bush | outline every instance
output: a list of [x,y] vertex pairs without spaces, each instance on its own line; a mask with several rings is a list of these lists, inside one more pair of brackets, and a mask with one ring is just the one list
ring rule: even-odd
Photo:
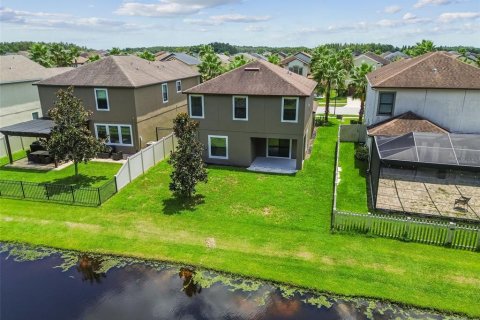
[[319,127],[323,125],[324,123],[324,117],[316,117],[315,120],[315,127]]
[[358,147],[357,147],[355,151],[355,155],[354,155],[356,159],[361,161],[365,161],[368,159],[369,155],[369,150],[367,146],[366,145],[362,145]]
[[351,119],[350,122],[350,124],[363,124],[359,121],[354,119]]

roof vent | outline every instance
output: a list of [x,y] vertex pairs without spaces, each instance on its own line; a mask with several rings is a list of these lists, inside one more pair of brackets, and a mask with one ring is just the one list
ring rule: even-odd
[[247,67],[243,70],[248,71],[258,71],[261,69],[258,67]]
[[432,70],[435,74],[436,73],[438,72],[437,68],[433,68]]

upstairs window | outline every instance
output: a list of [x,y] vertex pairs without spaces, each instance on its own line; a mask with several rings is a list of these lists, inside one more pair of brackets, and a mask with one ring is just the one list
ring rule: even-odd
[[298,108],[299,98],[293,97],[285,97],[283,98],[282,99],[282,116],[281,121],[284,122],[290,122],[294,123],[298,122]]
[[177,80],[176,83],[176,89],[177,93],[181,93],[182,89],[182,84],[181,80]]
[[162,86],[162,91],[163,103],[169,102],[168,101],[168,85],[167,83],[163,83]]
[[190,95],[189,97],[190,101],[189,106],[190,110],[190,117],[193,118],[204,118],[204,97],[201,95]]
[[108,93],[107,89],[95,89],[96,107],[97,110],[100,111],[109,111],[109,106]]
[[378,115],[393,115],[394,104],[395,98],[395,92],[380,92],[379,97]]
[[248,97],[244,96],[234,96],[233,99],[233,120],[248,120]]

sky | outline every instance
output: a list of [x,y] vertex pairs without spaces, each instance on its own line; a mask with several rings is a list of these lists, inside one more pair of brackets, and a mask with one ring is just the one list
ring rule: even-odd
[[122,1],[106,0],[61,1],[47,0],[0,0],[0,41],[23,41],[70,42],[96,49],[102,49],[164,45],[169,46],[193,45],[219,41],[238,45],[295,46],[314,47],[321,44],[335,42],[359,43],[372,42],[386,43],[398,46],[411,45],[423,39],[430,39],[437,45],[460,45],[480,47],[480,0],[389,0],[383,1],[361,0],[298,0],[294,1],[270,0],[126,0]]

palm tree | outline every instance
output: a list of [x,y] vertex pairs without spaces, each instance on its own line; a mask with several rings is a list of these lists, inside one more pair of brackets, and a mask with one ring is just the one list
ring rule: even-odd
[[202,76],[203,81],[207,81],[214,78],[223,73],[223,68],[222,70],[221,62],[217,55],[213,53],[204,53],[201,57],[201,62],[198,66],[199,71]]
[[202,58],[204,56],[208,54],[215,54],[214,49],[211,45],[202,45],[199,50],[199,57]]
[[344,65],[339,59],[339,55],[332,50],[321,46],[315,49],[312,58],[312,71],[313,77],[318,83],[325,93],[325,122],[328,122],[331,89],[341,87],[343,86],[347,73]]
[[51,67],[53,64],[50,54],[49,49],[45,44],[39,43],[35,43],[30,47],[29,52],[30,58],[34,61],[45,67]]
[[366,76],[369,73],[373,71],[373,66],[365,63],[363,63],[359,66],[353,68],[351,75],[351,84],[355,89],[353,97],[358,99],[359,97],[360,101],[359,121],[361,124],[363,120],[364,108],[366,97],[366,93],[368,82]]
[[352,70],[354,66],[352,51],[351,50],[347,48],[347,49],[340,50],[338,53],[338,57],[343,66],[344,70],[348,73],[350,73]]
[[425,40],[425,39],[420,42],[417,42],[415,46],[407,51],[407,55],[408,54],[412,56],[417,56],[430,52],[436,51],[436,47],[432,41],[430,40]]
[[155,61],[155,55],[152,53],[146,50],[144,52],[137,54],[137,56],[143,59],[150,61]]
[[245,59],[246,58],[242,55],[238,55],[234,57],[234,58],[229,64],[227,68],[227,70],[232,70],[244,65],[248,63],[249,61]]
[[280,64],[281,60],[278,54],[276,53],[274,53],[269,56],[268,57],[268,61],[273,64],[278,65]]

